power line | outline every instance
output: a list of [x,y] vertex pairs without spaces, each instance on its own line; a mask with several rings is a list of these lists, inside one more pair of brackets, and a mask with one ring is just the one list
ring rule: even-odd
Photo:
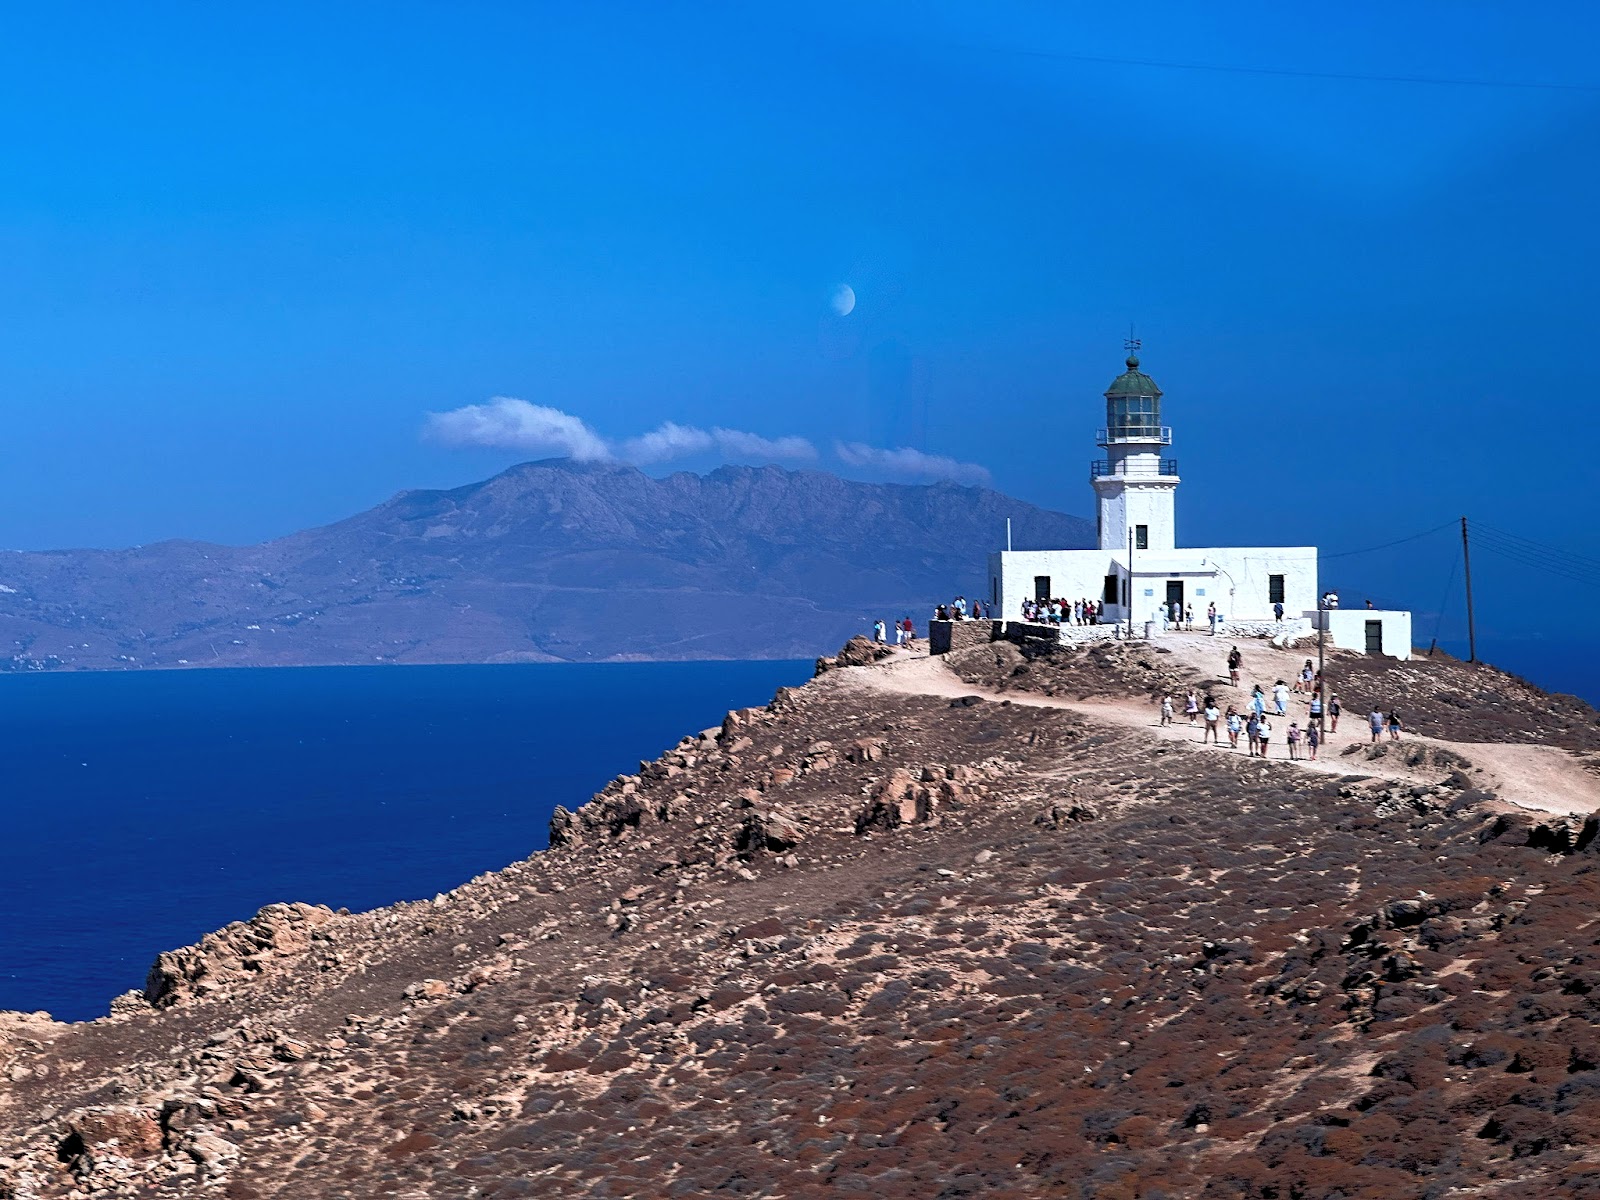
[[1314,71],[1283,68],[1257,67],[1088,55],[1000,46],[981,46],[940,43],[951,48],[974,49],[992,53],[1073,62],[1256,76],[1304,78],[1340,81],[1395,83],[1417,85],[1560,91],[1587,93],[1600,92],[1600,84],[1553,83],[1536,81],[1390,75]]
[[1452,557],[1451,567],[1446,586],[1437,614],[1433,642],[1436,643],[1441,630],[1446,608],[1451,595],[1456,574],[1460,567],[1460,563]]
[[1475,538],[1478,544],[1498,555],[1521,565],[1538,569],[1578,582],[1600,584],[1600,567],[1592,567],[1549,551],[1530,550],[1490,534]]
[[1504,557],[1526,565],[1537,567],[1574,578],[1600,580],[1600,569],[1590,568],[1537,554],[1529,553],[1489,538],[1483,538],[1482,543],[1485,547]]
[[1331,554],[1323,554],[1318,557],[1323,560],[1345,557],[1370,553],[1403,544],[1423,538],[1455,526],[1456,522],[1452,520],[1425,531],[1378,545],[1361,549],[1345,551]]
[[1600,570],[1600,560],[1576,553],[1550,544],[1544,543],[1476,521],[1473,528],[1486,531],[1514,543],[1519,543],[1561,558],[1573,560]]
[[1600,572],[1600,562],[1525,539],[1515,539],[1491,528],[1478,529],[1475,525],[1474,530],[1480,533],[1486,545],[1497,547],[1507,554],[1538,561],[1566,570],[1571,570],[1587,574]]

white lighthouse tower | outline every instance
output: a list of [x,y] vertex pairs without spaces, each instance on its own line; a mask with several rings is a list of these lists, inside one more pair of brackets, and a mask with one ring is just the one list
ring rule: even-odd
[[1097,444],[1106,450],[1106,457],[1091,462],[1091,481],[1098,498],[1098,544],[1101,551],[1127,551],[1131,543],[1135,551],[1171,551],[1176,548],[1175,489],[1179,482],[1176,459],[1162,457],[1172,441],[1171,429],[1161,424],[1161,391],[1150,377],[1139,370],[1138,341],[1129,340],[1125,372],[1114,380],[1106,392],[1106,426],[1098,431]]

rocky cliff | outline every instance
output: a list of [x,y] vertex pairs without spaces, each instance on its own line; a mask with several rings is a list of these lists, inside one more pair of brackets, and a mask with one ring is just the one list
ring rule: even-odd
[[[1595,713],[1548,700],[1571,719],[1557,748],[1511,723],[1480,744],[1457,740],[1398,767],[1354,741],[1331,770],[1244,758],[1109,717],[1188,670],[1137,646],[1020,656],[1007,647],[973,647],[952,663],[880,660],[858,643],[811,682],[691,737],[552,823],[551,849],[427,901],[360,914],[281,904],[157,961],[145,992],[120,998],[108,1019],[67,1027],[39,1014],[0,1018],[0,1197],[120,1196],[989,1196],[1176,1197],[1600,1196],[1600,975],[1591,923],[1600,897],[1600,818],[1521,808],[1493,792],[1480,762],[1508,747],[1555,763],[1600,808]],[[1513,685],[1484,668],[1417,663],[1412,722],[1429,728]],[[1092,707],[1063,707],[1062,691],[1093,693]]]
[[817,472],[739,467],[653,478],[631,467],[552,461],[517,466],[485,482],[449,491],[413,491],[337,524],[247,548],[172,541],[120,551],[0,552],[0,669],[372,663],[808,657],[881,619],[911,614],[921,622],[939,599],[986,591],[985,554],[1002,545],[1009,516],[1018,546],[1083,546],[1092,543],[1093,525],[979,488],[864,484]]

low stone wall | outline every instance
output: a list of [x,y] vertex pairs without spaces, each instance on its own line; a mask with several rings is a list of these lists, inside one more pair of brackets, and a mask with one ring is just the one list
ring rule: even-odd
[[[1007,621],[1001,635],[1011,642],[1041,641],[1073,646],[1098,642],[1124,639],[1128,636],[1125,623],[1114,623],[1095,625],[1061,625],[1016,621]],[[1142,629],[1136,632],[1142,637]]]
[[947,653],[953,650],[989,643],[999,638],[1002,622],[987,619],[973,619],[961,621],[935,620],[929,621],[929,637],[930,653],[936,655]]
[[1287,618],[1281,622],[1269,619],[1252,621],[1225,620],[1218,623],[1217,636],[1259,638],[1274,638],[1282,636],[1292,639],[1308,638],[1314,634],[1311,620],[1303,617]]

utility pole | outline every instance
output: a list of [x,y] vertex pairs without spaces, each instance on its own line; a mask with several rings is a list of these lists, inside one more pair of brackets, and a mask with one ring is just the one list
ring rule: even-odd
[[1134,557],[1134,531],[1131,525],[1129,529],[1128,554],[1128,573],[1126,603],[1128,627],[1128,640],[1132,640],[1134,636],[1133,602],[1134,598],[1134,577],[1133,573]]
[[1465,582],[1468,629],[1469,639],[1469,663],[1476,663],[1475,633],[1470,566],[1470,552],[1467,519],[1464,515],[1461,519],[1461,529],[1463,545],[1463,563]]

